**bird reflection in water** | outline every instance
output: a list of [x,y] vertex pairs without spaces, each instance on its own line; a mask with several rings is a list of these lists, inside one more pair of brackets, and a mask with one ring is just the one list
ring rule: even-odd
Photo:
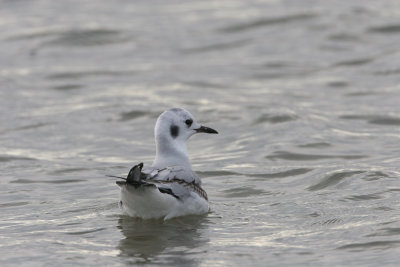
[[187,216],[166,221],[160,220],[144,220],[121,215],[118,221],[118,226],[125,238],[121,239],[118,246],[120,252],[119,256],[125,258],[128,263],[161,263],[175,265],[182,265],[189,266],[198,264],[201,257],[199,254],[203,254],[205,249],[200,249],[210,241],[205,231],[208,227],[208,220],[206,216]]

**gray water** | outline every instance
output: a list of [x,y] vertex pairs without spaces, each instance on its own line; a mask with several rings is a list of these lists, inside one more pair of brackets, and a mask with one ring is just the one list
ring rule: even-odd
[[[285,0],[269,1],[101,1],[1,0],[0,8],[0,266],[123,266],[131,264],[189,266],[323,266],[348,265],[367,266],[398,265],[400,249],[400,1],[289,1]],[[118,207],[119,189],[106,174],[125,175],[131,166],[140,162],[151,164],[155,153],[153,131],[156,117],[170,107],[186,107],[201,123],[219,130],[219,135],[195,135],[188,144],[194,169],[202,178],[212,209],[208,216],[180,218],[164,222],[136,220],[123,215]]]

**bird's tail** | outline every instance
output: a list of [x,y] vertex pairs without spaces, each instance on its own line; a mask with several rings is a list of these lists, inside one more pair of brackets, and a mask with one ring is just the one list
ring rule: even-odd
[[126,182],[129,184],[141,183],[141,171],[143,167],[143,163],[139,163],[131,168],[127,176]]

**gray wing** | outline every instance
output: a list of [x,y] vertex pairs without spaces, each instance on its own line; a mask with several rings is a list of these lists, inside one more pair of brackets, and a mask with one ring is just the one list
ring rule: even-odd
[[179,166],[173,166],[162,169],[148,168],[143,170],[143,163],[141,163],[132,167],[126,179],[122,177],[116,177],[126,180],[115,182],[121,187],[127,187],[131,186],[135,189],[146,187],[150,187],[157,188],[161,193],[168,194],[179,200],[183,200],[191,195],[191,192],[195,192],[207,200],[207,195],[200,185],[201,183],[200,179],[190,168],[189,170]]
[[199,177],[190,169],[185,168],[181,166],[170,166],[163,169],[155,169],[150,167],[150,168],[143,169],[142,172],[146,175],[146,179],[154,180],[169,181],[176,179],[176,180],[180,180],[184,181],[188,183],[194,183],[198,185],[201,185],[201,181]]

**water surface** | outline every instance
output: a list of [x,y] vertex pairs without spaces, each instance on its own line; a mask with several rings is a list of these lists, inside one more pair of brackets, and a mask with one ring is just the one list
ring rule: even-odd
[[[91,266],[95,265],[122,266],[133,264],[187,266],[271,266],[397,265],[400,248],[400,157],[400,48],[400,4],[396,1],[248,1],[230,0],[214,2],[196,1],[20,1],[0,2],[0,212],[0,265],[5,266]],[[106,174],[125,175],[131,166],[139,162],[151,164],[154,154],[153,128],[157,117],[162,111],[172,107],[183,107],[191,111],[200,122],[218,130],[219,136],[196,135],[190,141],[189,146],[193,167],[202,178],[212,209],[208,216],[180,218],[168,221],[143,221],[124,216],[118,207],[119,189]]]

